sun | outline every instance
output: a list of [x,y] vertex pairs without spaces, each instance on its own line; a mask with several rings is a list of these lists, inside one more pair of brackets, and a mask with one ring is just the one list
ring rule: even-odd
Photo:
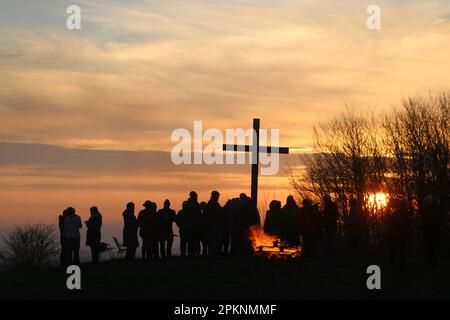
[[367,205],[370,207],[378,209],[382,209],[386,207],[388,202],[388,194],[387,194],[383,192],[376,192],[378,193],[373,193],[368,195],[367,200]]

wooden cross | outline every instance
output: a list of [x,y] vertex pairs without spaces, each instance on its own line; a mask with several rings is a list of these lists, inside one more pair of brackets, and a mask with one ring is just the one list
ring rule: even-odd
[[270,153],[289,154],[289,147],[281,147],[261,146],[260,148],[259,141],[260,119],[253,119],[253,128],[254,132],[253,137],[252,146],[248,145],[233,145],[223,144],[223,151],[239,151],[252,152],[252,158],[257,160],[252,161],[251,182],[251,198],[253,203],[257,207],[258,180],[259,170],[259,156],[260,152],[266,153]]

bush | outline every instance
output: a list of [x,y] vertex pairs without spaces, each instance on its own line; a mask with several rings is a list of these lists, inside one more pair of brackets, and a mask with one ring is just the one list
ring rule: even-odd
[[2,238],[3,242],[0,252],[0,264],[4,269],[12,271],[25,271],[41,269],[52,265],[58,252],[58,242],[56,236],[55,229],[50,225],[40,224],[30,225],[28,224],[23,226],[16,226],[10,234]]

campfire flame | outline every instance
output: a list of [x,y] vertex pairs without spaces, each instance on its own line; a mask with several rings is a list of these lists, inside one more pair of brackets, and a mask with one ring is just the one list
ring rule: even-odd
[[290,247],[285,244],[278,238],[265,233],[259,226],[251,226],[249,229],[249,240],[251,241],[254,252],[263,253],[269,257],[273,258],[290,257],[295,257],[300,256],[301,251],[301,247]]
[[254,250],[259,250],[257,249],[261,246],[274,246],[274,243],[279,240],[275,237],[267,234],[263,231],[261,227],[257,226],[251,226],[249,230],[249,239],[251,240],[252,244]]

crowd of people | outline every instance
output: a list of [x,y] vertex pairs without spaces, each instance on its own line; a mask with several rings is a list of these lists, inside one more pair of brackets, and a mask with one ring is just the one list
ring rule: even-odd
[[318,249],[319,245],[324,237],[326,240],[326,250],[330,253],[334,253],[337,246],[337,222],[339,217],[338,208],[328,195],[324,195],[324,209],[320,211],[319,206],[308,199],[304,199],[301,208],[296,204],[293,196],[288,196],[286,203],[282,208],[280,201],[274,200],[270,203],[269,209],[266,215],[266,219],[264,225],[264,230],[266,233],[277,237],[284,243],[290,246],[298,246],[302,238],[303,254],[314,254]]
[[[156,203],[148,200],[143,203],[143,209],[135,216],[135,203],[128,203],[123,213],[123,245],[126,249],[125,260],[135,260],[137,248],[141,247],[142,259],[147,260],[171,256],[174,237],[179,236],[181,256],[238,256],[251,255],[253,250],[248,234],[250,226],[261,225],[258,209],[247,195],[243,193],[237,198],[229,199],[223,207],[219,202],[220,196],[218,191],[213,191],[208,202],[199,202],[197,193],[192,191],[178,212],[172,209],[170,201],[165,199],[162,208],[158,210]],[[348,246],[355,255],[359,255],[367,234],[367,217],[360,202],[352,197],[349,201],[349,212],[341,215],[335,202],[326,193],[320,205],[308,199],[304,199],[300,208],[297,204],[293,196],[288,196],[284,207],[278,199],[270,202],[263,227],[264,232],[275,237],[288,246],[302,246],[302,255],[314,255],[321,249],[329,255],[334,255],[338,247],[338,224],[342,226]],[[391,265],[405,269],[406,247],[410,222],[407,201],[402,199],[391,199],[387,208],[384,222],[386,229],[384,243]],[[75,208],[69,207],[59,217],[59,224],[61,235],[61,265],[79,264],[81,218],[75,212]],[[437,208],[431,195],[424,200],[423,237],[428,265],[435,265],[437,261],[437,251],[439,223]],[[98,263],[102,247],[101,236],[102,216],[97,207],[91,207],[89,219],[84,222],[87,228],[86,244],[91,250],[93,263]],[[178,227],[178,235],[172,230],[175,223]]]
[[133,260],[138,243],[136,233],[142,238],[142,257],[144,260],[172,255],[172,246],[174,237],[173,224],[178,226],[180,242],[180,256],[215,256],[232,254],[243,254],[248,250],[246,232],[251,225],[260,224],[259,213],[249,198],[244,193],[238,198],[229,200],[222,208],[219,202],[220,192],[212,191],[209,202],[199,202],[197,192],[191,191],[187,200],[183,202],[181,210],[176,213],[170,206],[170,200],[165,200],[163,209],[158,210],[155,202],[147,201],[143,204],[144,208],[135,218],[134,213],[134,204],[130,203],[124,213],[124,244],[127,248],[126,259]]
[[[259,213],[250,198],[243,193],[237,198],[230,199],[223,207],[219,202],[220,195],[218,191],[213,191],[208,202],[199,202],[197,192],[191,191],[187,200],[183,202],[181,210],[176,213],[171,207],[171,202],[167,198],[159,211],[156,203],[148,200],[143,203],[143,208],[136,216],[134,203],[128,203],[123,213],[124,226],[123,231],[123,245],[126,249],[125,260],[135,260],[137,248],[141,247],[141,255],[144,260],[172,256],[172,248],[175,235],[180,237],[180,256],[201,256],[246,255],[252,252],[251,244],[246,234],[251,225],[261,225]],[[59,217],[59,226],[61,238],[61,265],[79,264],[79,255],[82,223],[74,208],[68,207]],[[91,250],[93,263],[99,263],[99,254],[102,250],[101,233],[102,217],[97,207],[92,207],[90,219],[84,222],[87,228],[86,239],[86,244]],[[178,235],[174,234],[173,227],[175,223],[178,227]]]

